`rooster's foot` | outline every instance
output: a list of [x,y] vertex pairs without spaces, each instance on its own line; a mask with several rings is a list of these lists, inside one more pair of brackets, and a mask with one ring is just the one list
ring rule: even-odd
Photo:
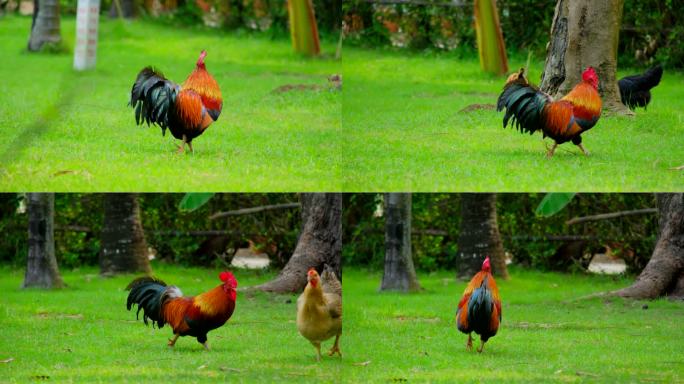
[[166,344],[170,347],[174,347],[175,344],[179,336],[177,333],[173,338],[168,340],[168,344]]
[[210,349],[207,342],[206,342],[202,343],[202,344],[205,350],[208,350],[206,351],[210,350]]
[[483,350],[485,343],[486,342],[482,341],[480,346],[477,350],[478,353],[481,353]]
[[576,146],[578,146],[585,156],[589,156],[590,155],[589,151],[588,151],[583,147],[581,143]]
[[337,345],[335,345],[329,350],[328,355],[329,356],[334,356],[335,352],[336,353],[341,357],[342,357],[341,351]]
[[553,156],[557,146],[559,145],[556,143],[554,143],[550,149],[548,151],[546,155],[546,156],[549,160]]
[[466,346],[466,350],[468,351],[472,351],[473,346],[472,345],[472,338],[470,334],[469,333]]

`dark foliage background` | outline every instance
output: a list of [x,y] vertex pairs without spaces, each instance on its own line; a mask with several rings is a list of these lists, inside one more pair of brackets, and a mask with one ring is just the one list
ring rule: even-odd
[[[343,0],[343,26],[348,42],[366,47],[389,46],[404,47],[421,50],[452,50],[459,54],[472,55],[475,49],[472,0],[448,0],[416,1],[412,4],[387,4],[393,1]],[[619,45],[619,63],[625,66],[645,66],[660,62],[672,67],[684,68],[684,44],[680,44],[684,36],[684,0],[625,0],[622,26]],[[526,56],[528,51],[539,58],[544,58],[556,2],[552,0],[498,0],[497,5],[508,54],[518,54]]]
[[[182,265],[196,265],[211,266],[221,262],[214,253],[249,246],[250,239],[257,248],[270,256],[274,266],[278,267],[286,263],[293,251],[301,228],[300,209],[277,210],[213,220],[208,217],[215,212],[273,204],[298,201],[297,194],[217,194],[204,206],[193,212],[179,212],[178,205],[184,194],[139,194],[141,217],[148,246],[154,249],[157,259]],[[103,196],[99,194],[55,194],[55,232],[56,254],[60,268],[74,268],[85,265],[97,265],[100,246],[100,235],[103,223]],[[26,261],[27,237],[27,214],[17,210],[22,202],[23,196],[15,194],[0,194],[0,230],[4,233],[0,238],[0,263],[24,266]],[[231,232],[224,236],[192,236],[189,231],[221,230]]]
[[[580,194],[561,212],[550,218],[537,217],[534,212],[545,194],[497,194],[498,223],[505,250],[512,255],[514,263],[541,269],[568,270],[585,267],[587,260],[564,258],[565,254],[554,255],[567,241],[549,240],[545,236],[582,236],[587,238],[587,251],[603,251],[606,246],[610,247],[613,254],[623,257],[632,271],[640,271],[650,258],[657,235],[657,224],[656,215],[641,215],[568,226],[564,223],[573,217],[652,207],[656,206],[653,194]],[[414,264],[421,270],[452,269],[456,266],[457,243],[460,220],[460,194],[413,194],[413,233],[412,241]],[[372,269],[382,268],[384,257],[384,219],[374,215],[382,201],[381,194],[347,194],[344,203],[344,232],[343,261],[345,265],[367,266]]]

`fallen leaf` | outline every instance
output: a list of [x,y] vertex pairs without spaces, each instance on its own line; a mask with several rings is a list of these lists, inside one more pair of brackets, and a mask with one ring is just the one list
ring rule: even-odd
[[56,172],[51,176],[55,177],[69,174],[73,174],[78,173],[78,171],[72,170],[64,170]]
[[559,374],[563,372],[563,371],[559,369],[560,370],[555,371],[554,374]]
[[14,360],[14,358],[10,358],[12,357],[5,359],[4,360],[0,360],[0,363],[8,363]]
[[237,372],[243,372],[243,370],[223,366],[218,369],[222,371]]
[[366,366],[370,364],[372,362],[369,360],[367,361],[355,363],[353,363],[353,365],[358,366]]
[[200,366],[196,369],[200,370],[204,369],[208,366],[205,364],[204,364]]
[[681,165],[681,166],[670,168],[670,170],[684,170],[684,165]]

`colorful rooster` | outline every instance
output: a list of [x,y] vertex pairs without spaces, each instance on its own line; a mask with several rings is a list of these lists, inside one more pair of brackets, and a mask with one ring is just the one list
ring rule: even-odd
[[138,75],[131,92],[130,106],[135,108],[136,123],[141,124],[145,122],[159,125],[162,129],[163,136],[168,128],[176,139],[183,140],[177,152],[183,152],[186,143],[192,153],[191,143],[193,139],[202,134],[210,124],[217,120],[221,112],[223,103],[220,89],[214,78],[207,72],[204,61],[207,51],[202,51],[197,61],[195,70],[191,73],[182,85],[178,85],[164,77],[162,73],[150,67],[143,68]]
[[556,148],[560,144],[570,141],[579,147],[586,156],[590,154],[582,145],[582,139],[580,135],[593,127],[597,122],[601,114],[602,103],[598,90],[598,77],[593,67],[588,67],[582,74],[582,82],[574,87],[566,96],[556,101],[550,96],[529,83],[524,76],[524,69],[510,76],[497,102],[497,112],[507,108],[502,124],[505,128],[511,118],[519,131],[532,133],[541,130],[544,137],[548,136],[554,140],[554,144],[547,153],[547,157],[552,157]]
[[466,350],[472,350],[472,342],[471,331],[480,334],[481,344],[477,351],[482,352],[484,345],[488,339],[496,335],[501,321],[501,301],[496,283],[491,273],[491,269],[489,257],[487,257],[483,263],[481,271],[476,274],[471,280],[467,286],[459,303],[456,316],[457,326],[458,330],[469,335],[466,346]]
[[127,301],[127,309],[130,310],[135,303],[138,307],[136,318],[142,309],[144,313],[143,319],[146,325],[149,319],[161,329],[166,322],[173,328],[174,338],[169,339],[168,346],[173,347],[179,336],[192,336],[207,349],[207,332],[222,326],[232,315],[235,307],[237,282],[232,272],[225,271],[220,273],[219,278],[224,283],[209,291],[194,297],[185,297],[177,286],[167,286],[163,281],[150,277],[142,277],[134,280],[126,287],[130,291]]

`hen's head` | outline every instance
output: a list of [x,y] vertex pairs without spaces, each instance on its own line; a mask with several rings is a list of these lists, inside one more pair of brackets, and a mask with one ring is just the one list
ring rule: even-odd
[[598,89],[598,77],[593,67],[590,66],[586,68],[586,69],[582,74],[582,79],[583,81],[588,83],[594,87],[596,89]]
[[482,267],[482,271],[485,272],[491,272],[491,268],[489,256],[487,256],[484,261]]
[[224,291],[229,294],[230,298],[234,301],[236,298],[236,289],[238,284],[232,272],[228,271],[224,271],[219,274],[219,279],[224,283],[223,286]]
[[315,268],[311,267],[308,271],[307,273],[307,277],[308,283],[309,283],[313,286],[311,287],[317,287],[318,283],[319,283],[320,279],[319,275]]
[[208,53],[204,50],[202,50],[197,61],[196,66],[199,68],[204,68],[205,66],[204,60],[207,54]]

